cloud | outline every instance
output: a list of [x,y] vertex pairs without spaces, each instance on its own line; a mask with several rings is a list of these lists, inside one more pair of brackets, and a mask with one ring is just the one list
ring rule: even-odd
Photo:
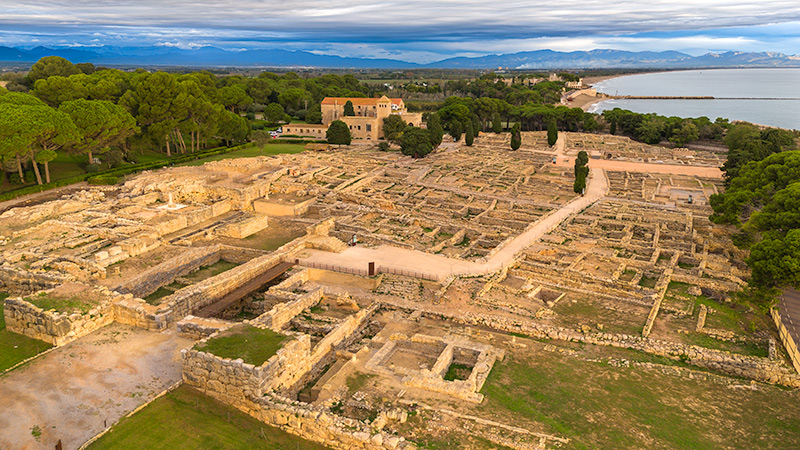
[[796,42],[800,20],[800,3],[795,0],[648,0],[587,0],[577,3],[555,0],[487,2],[483,0],[357,0],[343,1],[303,0],[287,2],[256,0],[91,0],[16,0],[12,6],[0,6],[0,41],[8,45],[24,45],[36,38],[43,42],[56,43],[64,39],[79,44],[96,44],[95,38],[108,45],[148,45],[169,43],[184,48],[213,45],[229,48],[257,48],[278,47],[330,52],[344,56],[388,57],[420,61],[438,59],[442,56],[512,52],[548,48],[562,51],[607,48],[646,50],[674,49],[697,53],[715,49],[792,51],[783,42]]

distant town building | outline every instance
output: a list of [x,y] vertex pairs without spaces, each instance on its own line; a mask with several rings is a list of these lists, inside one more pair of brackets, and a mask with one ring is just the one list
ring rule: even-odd
[[[349,126],[352,138],[357,139],[374,140],[383,138],[383,119],[391,115],[400,115],[407,124],[418,127],[422,125],[422,113],[408,113],[403,100],[399,98],[390,98],[383,96],[379,98],[355,98],[327,97],[322,100],[321,104],[322,120],[323,124],[319,125],[311,124],[288,124],[283,127],[285,134],[304,136],[312,136],[319,139],[324,139],[329,125],[336,120],[341,120]],[[355,114],[354,116],[344,116],[344,106],[348,101],[352,102]]]

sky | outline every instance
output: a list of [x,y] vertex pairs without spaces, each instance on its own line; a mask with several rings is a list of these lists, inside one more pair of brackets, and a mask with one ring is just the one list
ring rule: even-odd
[[800,1],[794,0],[583,0],[578,2],[546,0],[515,1],[461,0],[426,1],[420,0],[293,0],[280,2],[269,0],[0,0],[0,45],[28,48],[38,46],[98,47],[103,46],[137,47],[154,45],[187,48],[213,46],[229,50],[279,48],[350,57],[385,58],[424,63],[455,56],[475,56],[547,49],[562,51],[605,49],[640,51],[676,50],[695,55],[733,51],[773,51],[792,55],[800,54]]

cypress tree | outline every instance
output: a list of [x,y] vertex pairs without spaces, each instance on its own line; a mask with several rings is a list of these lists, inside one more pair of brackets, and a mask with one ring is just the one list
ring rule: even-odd
[[549,122],[547,132],[547,138],[549,146],[553,146],[557,142],[558,136],[558,131],[556,123],[554,119]]

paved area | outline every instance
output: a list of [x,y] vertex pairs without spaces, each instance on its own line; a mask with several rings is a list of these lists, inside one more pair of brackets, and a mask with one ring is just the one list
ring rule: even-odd
[[793,289],[789,289],[781,295],[781,300],[779,304],[779,314],[784,325],[796,344],[800,344],[800,292]]
[[113,324],[57,349],[0,378],[0,449],[26,450],[43,449],[52,450],[60,438],[64,450],[73,450],[104,429],[104,422],[110,424],[155,396],[181,378],[180,350],[189,347],[194,342],[180,337],[173,331],[157,333],[117,324]]
[[[711,178],[723,178],[723,173],[719,168],[711,167],[690,166],[682,165],[656,164],[637,162],[596,159],[590,159],[588,164],[591,169],[601,169],[609,171],[621,171],[651,173],[660,173],[680,175],[686,175]],[[571,167],[574,163],[574,161],[567,164]]]

